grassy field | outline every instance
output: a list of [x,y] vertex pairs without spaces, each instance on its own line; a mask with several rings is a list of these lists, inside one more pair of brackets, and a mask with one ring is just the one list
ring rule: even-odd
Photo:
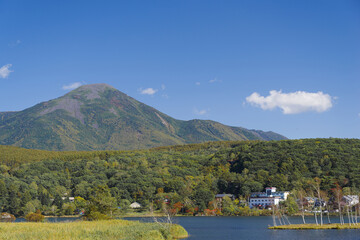
[[67,240],[88,240],[92,239],[107,240],[147,240],[151,239],[155,240],[172,239],[177,239],[189,237],[187,231],[179,225],[173,224],[170,231],[165,227],[155,223],[141,223],[136,221],[114,220],[109,221],[84,221],[55,223],[31,223],[27,222],[21,223],[0,223],[0,239],[5,240],[11,239],[22,240],[52,240],[56,239]]
[[336,224],[325,224],[321,226],[322,225],[310,224],[294,224],[288,225],[274,226],[268,228],[270,229],[276,229],[293,230],[297,230],[316,229],[360,229],[360,224],[351,224],[351,225],[347,223],[343,225],[335,223]]

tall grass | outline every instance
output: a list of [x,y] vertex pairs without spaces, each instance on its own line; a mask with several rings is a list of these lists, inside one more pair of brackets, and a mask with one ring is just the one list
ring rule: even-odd
[[[88,240],[92,239],[105,240],[118,240],[122,239],[131,240],[146,240],[150,239],[157,240],[178,238],[183,237],[187,237],[187,233],[180,225],[174,225],[174,231],[163,228],[157,224],[153,223],[141,223],[136,221],[114,220],[109,221],[93,221],[91,222],[83,221],[60,223],[0,223],[0,239],[33,240],[51,240],[55,239],[68,240]],[[178,232],[181,232],[181,236],[177,236]]]

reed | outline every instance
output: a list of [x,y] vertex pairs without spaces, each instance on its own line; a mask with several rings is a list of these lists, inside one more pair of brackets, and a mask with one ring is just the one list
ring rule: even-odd
[[66,240],[87,240],[94,239],[105,240],[103,239],[112,240],[126,239],[131,240],[143,240],[152,239],[156,240],[171,239],[176,239],[188,237],[188,235],[185,229],[179,225],[173,225],[170,231],[155,223],[143,223],[136,221],[114,220],[108,221],[81,221],[73,222],[51,223],[32,223],[28,222],[20,223],[0,223],[0,239],[7,239],[28,240],[32,239],[43,240],[57,239]]

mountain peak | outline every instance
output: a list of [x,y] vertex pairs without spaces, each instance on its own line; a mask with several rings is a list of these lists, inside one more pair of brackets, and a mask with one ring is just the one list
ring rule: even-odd
[[104,83],[97,83],[93,84],[89,84],[80,86],[78,89],[101,89],[110,88],[115,89],[115,88],[108,84]]
[[101,83],[97,84],[83,85],[59,98],[38,104],[28,109],[15,113],[0,113],[0,144],[22,146],[20,147],[53,150],[73,150],[136,149],[188,143],[196,143],[208,141],[229,140],[263,140],[286,139],[282,136],[277,134],[251,130],[223,125],[217,122],[200,120],[184,121],[175,119],[153,108],[130,97],[109,85]]
[[107,89],[116,90],[115,88],[107,84],[103,83],[98,83],[100,84],[93,84],[83,85],[78,88],[74,90],[69,93],[70,95],[79,94],[79,93],[83,95],[88,99],[90,100],[93,99],[100,98],[100,94],[107,90]]

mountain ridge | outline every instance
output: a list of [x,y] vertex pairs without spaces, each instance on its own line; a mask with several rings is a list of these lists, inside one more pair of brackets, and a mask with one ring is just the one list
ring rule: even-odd
[[227,126],[211,120],[203,120],[195,119],[186,121],[175,119],[135,99],[107,84],[98,84],[84,85],[58,98],[37,104],[22,111],[14,112],[0,112],[0,144],[48,150],[120,150],[139,149],[163,146],[225,140],[281,140],[286,138],[281,135],[270,131],[266,132],[259,130],[249,130],[241,127]]

